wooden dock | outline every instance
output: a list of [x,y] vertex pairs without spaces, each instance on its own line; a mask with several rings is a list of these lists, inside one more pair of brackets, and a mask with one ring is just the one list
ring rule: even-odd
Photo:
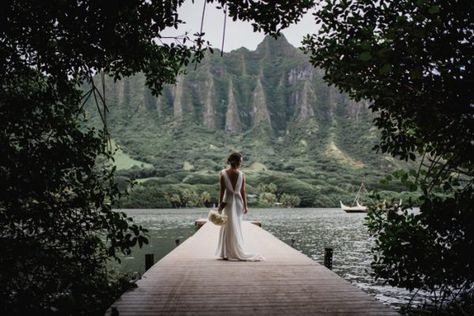
[[164,315],[350,315],[399,315],[392,308],[379,302],[323,266],[281,241],[265,230],[248,222],[243,222],[243,231],[247,251],[256,252],[264,256],[266,260],[262,262],[241,262],[218,260],[214,256],[218,235],[218,227],[210,223],[205,224],[192,236],[147,271],[137,283],[137,288],[124,293],[107,312],[106,315],[134,315],[141,316]]

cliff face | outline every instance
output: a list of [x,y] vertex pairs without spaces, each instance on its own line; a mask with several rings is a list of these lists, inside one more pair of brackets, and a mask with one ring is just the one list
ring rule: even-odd
[[377,142],[377,135],[371,127],[372,116],[366,102],[354,102],[323,81],[323,72],[313,67],[302,52],[289,44],[283,36],[277,40],[267,36],[254,52],[243,48],[224,54],[207,54],[201,64],[189,66],[185,75],[179,77],[175,85],[165,87],[160,97],[154,97],[146,87],[144,75],[138,75],[115,82],[110,78],[106,80],[106,97],[110,107],[109,126],[113,138],[134,156],[156,165],[164,161],[167,166],[172,165],[179,169],[185,161],[193,160],[196,168],[212,169],[216,164],[223,165],[221,160],[231,149],[244,151],[253,162],[276,165],[268,169],[275,169],[297,165],[293,160],[303,157],[306,165],[319,163],[341,165],[352,169],[375,164],[383,167],[387,160],[375,158],[370,148]]
[[347,115],[349,119],[357,119],[359,113],[367,108],[364,104],[353,102],[322,82],[322,73],[310,65],[307,59],[300,51],[289,44],[283,36],[277,40],[267,37],[254,52],[243,48],[226,54],[221,58],[219,54],[205,56],[205,60],[194,69],[195,65],[190,65],[186,75],[178,78],[176,85],[167,87],[159,98],[153,97],[144,84],[144,78],[140,75],[124,79],[115,83],[111,80],[107,80],[107,88],[110,97],[108,102],[128,108],[130,112],[138,111],[158,116],[162,121],[191,122],[212,130],[220,130],[230,133],[247,131],[259,125],[269,125],[274,133],[283,134],[292,123],[302,122],[312,117],[319,121],[326,121],[340,107],[340,115]]

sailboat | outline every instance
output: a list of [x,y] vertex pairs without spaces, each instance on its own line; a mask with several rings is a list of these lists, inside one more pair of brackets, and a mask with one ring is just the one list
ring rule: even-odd
[[364,183],[361,183],[361,186],[360,186],[353,203],[352,202],[353,206],[348,206],[344,204],[340,200],[340,205],[342,210],[348,213],[367,212],[367,206],[361,205],[359,202],[360,195],[362,191],[367,191],[364,185]]

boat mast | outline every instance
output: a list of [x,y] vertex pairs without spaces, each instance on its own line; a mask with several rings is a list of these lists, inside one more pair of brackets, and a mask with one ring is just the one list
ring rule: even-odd
[[364,183],[362,182],[357,193],[355,198],[352,204],[352,205],[356,205],[356,202],[358,202],[362,188],[364,188],[364,190],[366,190],[365,187]]

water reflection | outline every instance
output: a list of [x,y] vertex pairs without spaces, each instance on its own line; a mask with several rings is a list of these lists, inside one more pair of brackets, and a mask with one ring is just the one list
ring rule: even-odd
[[[372,242],[364,225],[365,214],[361,213],[348,214],[338,209],[317,209],[313,208],[299,209],[285,209],[253,209],[244,218],[248,220],[260,220],[264,229],[270,232],[281,240],[291,245],[293,238],[294,247],[314,260],[322,264],[325,246],[334,248],[333,265],[333,271],[345,279],[382,301],[397,307],[409,301],[412,295],[407,291],[384,285],[380,282],[375,282],[370,275],[370,268],[371,256],[369,252]],[[150,230],[150,244],[145,246],[141,249],[135,249],[130,257],[124,258],[120,267],[123,271],[144,273],[144,253],[154,253],[156,262],[172,250],[175,246],[175,240],[180,239],[181,243],[195,232],[194,222],[197,218],[206,217],[208,210],[204,209],[155,209],[151,210],[123,210],[134,218],[136,222]]]

